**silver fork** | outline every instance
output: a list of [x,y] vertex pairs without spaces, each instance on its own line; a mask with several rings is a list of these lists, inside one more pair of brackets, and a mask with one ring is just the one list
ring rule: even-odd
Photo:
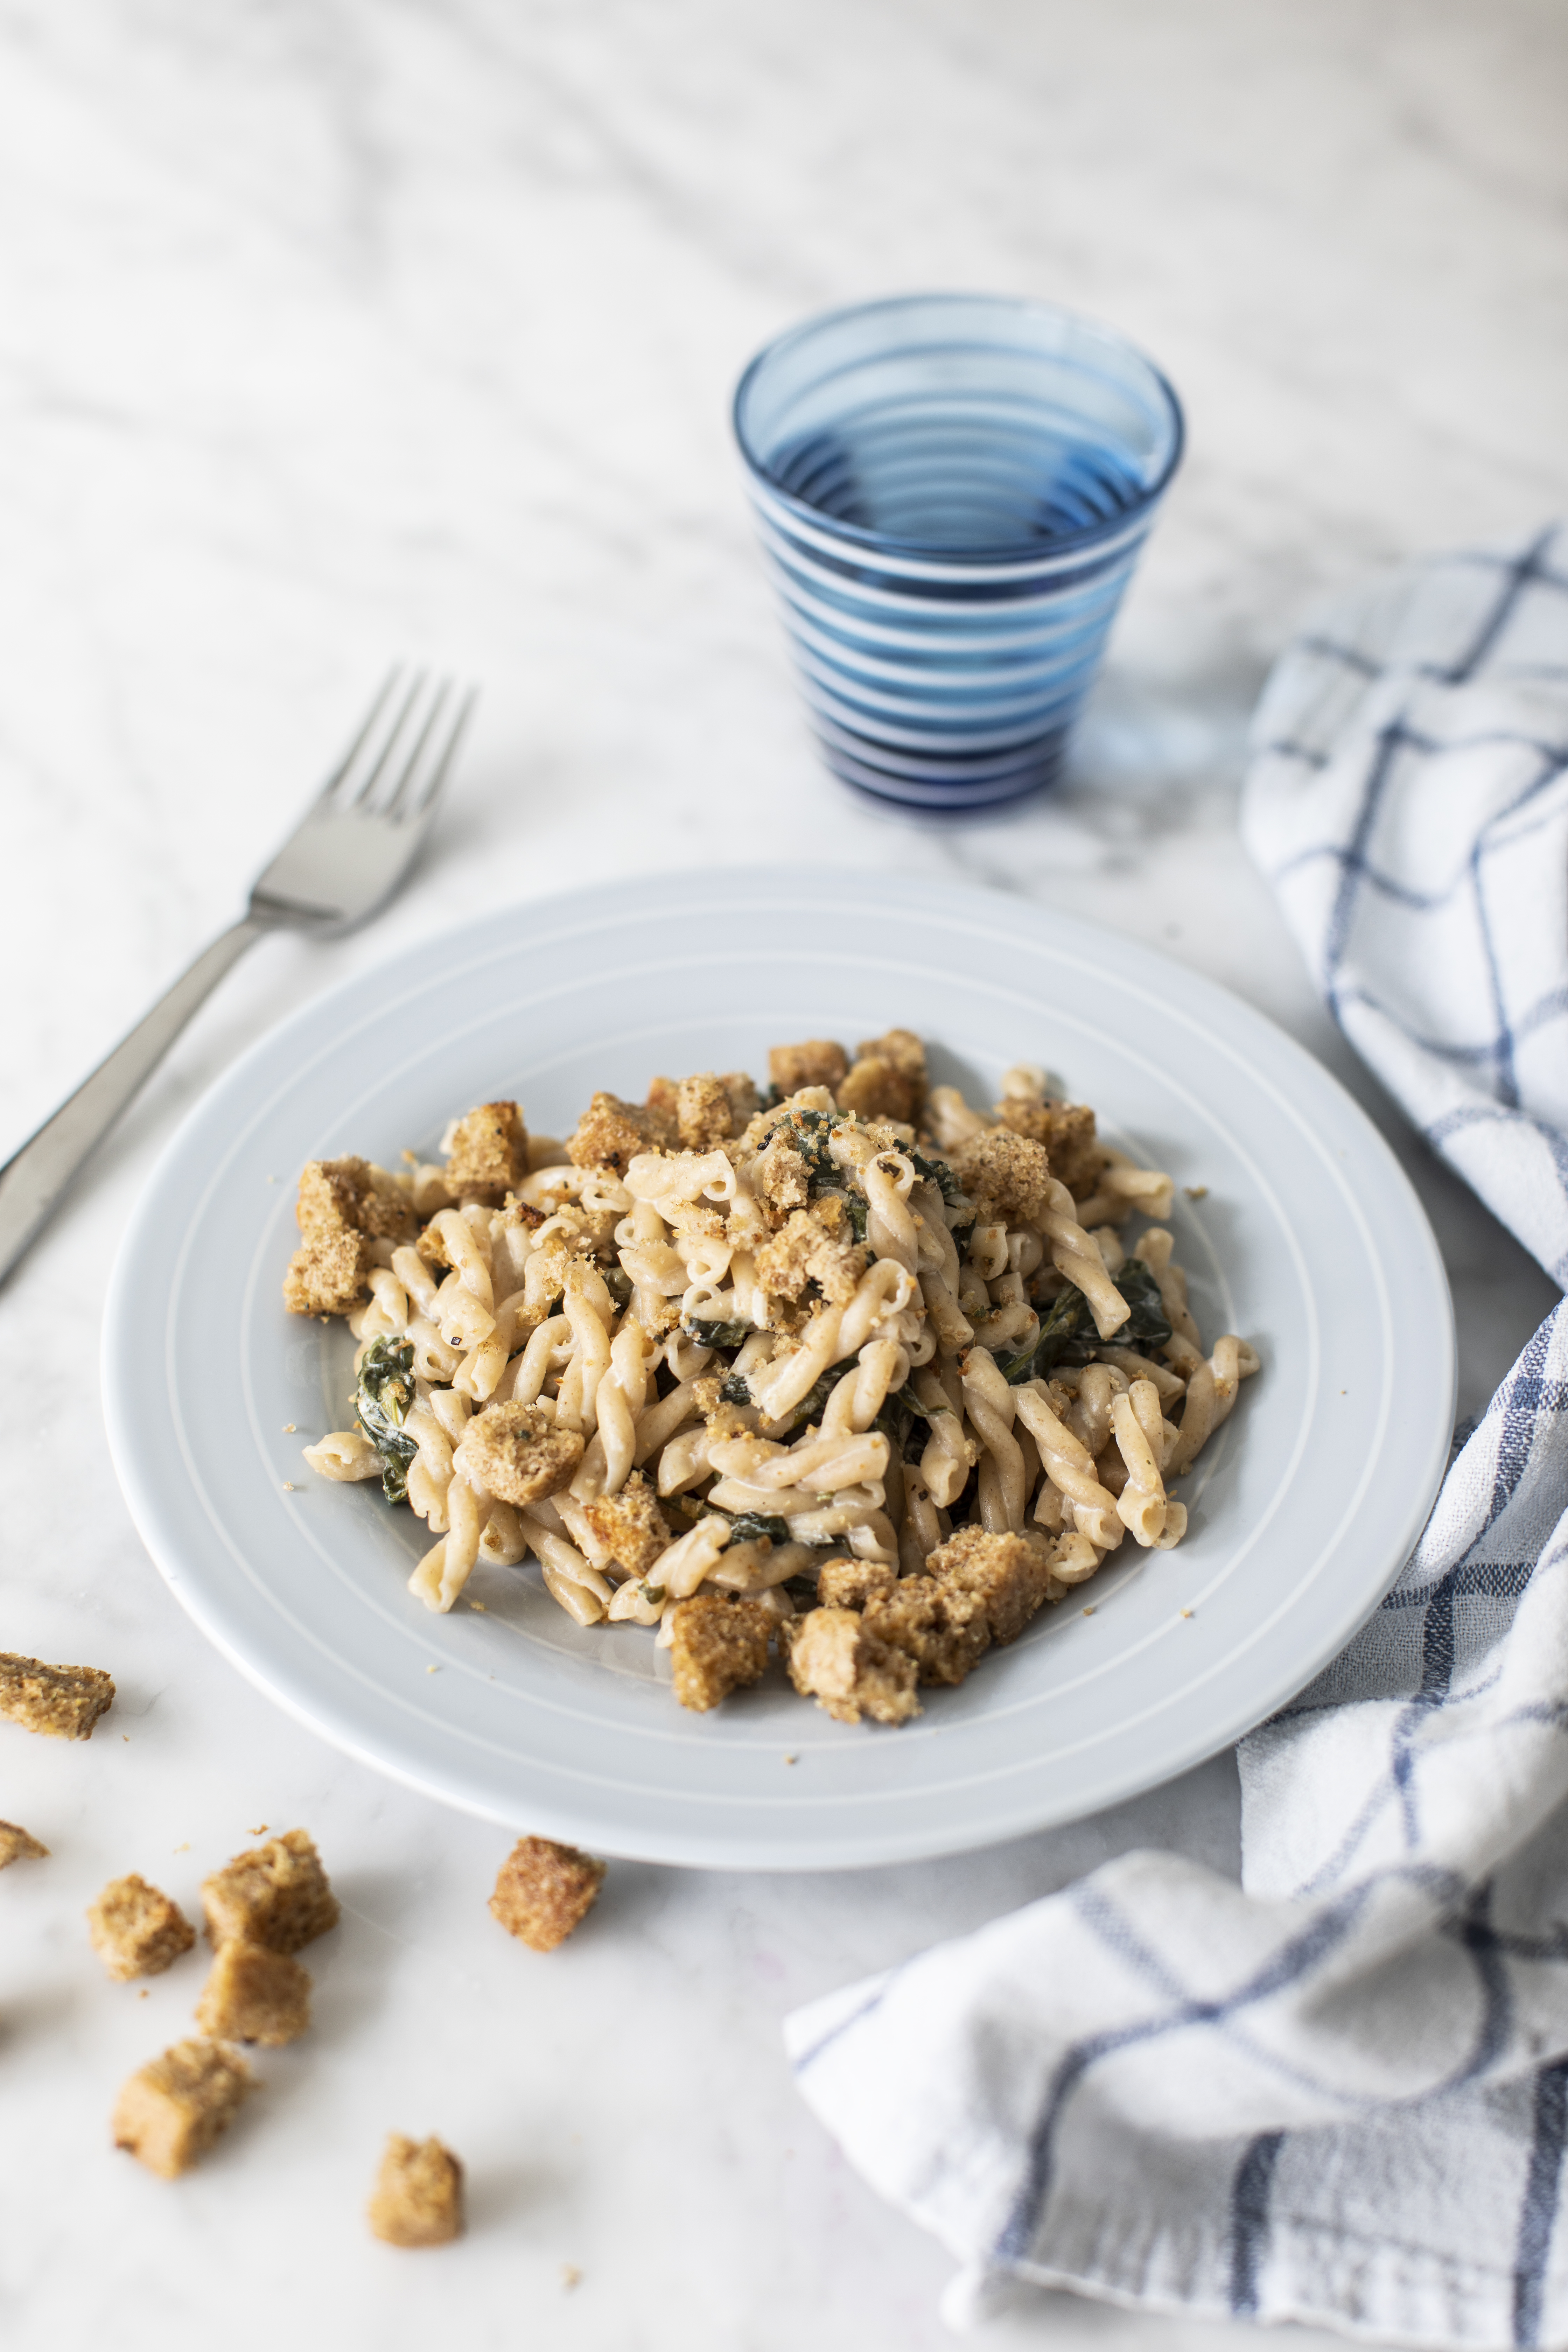
[[128,1036],[0,1171],[0,1282],[25,1254],[82,1167],[201,1004],[253,940],[270,930],[291,928],[325,937],[347,933],[377,911],[401,886],[426,837],[478,691],[393,669],[352,744],[300,824],[256,880],[246,916],[210,945]]

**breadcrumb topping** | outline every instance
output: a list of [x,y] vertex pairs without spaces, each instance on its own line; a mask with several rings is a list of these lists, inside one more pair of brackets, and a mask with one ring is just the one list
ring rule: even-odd
[[964,1192],[974,1201],[981,1222],[1003,1222],[1010,1225],[1037,1224],[1047,1207],[1052,1168],[1045,1146],[1005,1127],[984,1130],[949,1152],[949,1161]]

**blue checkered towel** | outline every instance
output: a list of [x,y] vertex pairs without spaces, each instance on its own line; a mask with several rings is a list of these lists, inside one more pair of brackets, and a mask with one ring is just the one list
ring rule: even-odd
[[[1348,1650],[1292,1706],[1242,1744],[1244,1886],[1171,1853],[1136,1853],[986,1928],[795,2014],[786,2032],[803,2094],[868,2180],[940,2237],[963,2264],[948,2305],[957,2321],[982,2316],[1016,2276],[1156,2307],[1311,2321],[1425,2346],[1568,2346],[1568,1304],[1543,1325],[1455,1460],[1420,1546],[1387,1601]],[[1246,825],[1346,1030],[1430,1137],[1562,1280],[1568,1267],[1568,569],[1550,534],[1517,556],[1454,558],[1344,605],[1282,659],[1261,704]]]

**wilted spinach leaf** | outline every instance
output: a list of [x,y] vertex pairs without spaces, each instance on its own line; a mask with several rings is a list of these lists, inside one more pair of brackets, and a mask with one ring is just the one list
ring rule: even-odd
[[1115,1286],[1131,1308],[1130,1318],[1115,1336],[1116,1344],[1137,1344],[1141,1351],[1164,1344],[1173,1337],[1173,1328],[1164,1309],[1156,1276],[1143,1261],[1135,1257],[1128,1259],[1115,1280]]
[[943,1160],[932,1160],[914,1150],[907,1153],[919,1177],[936,1183],[946,1205],[951,1206],[964,1197],[960,1184],[951,1167]]
[[[1057,1364],[1083,1365],[1091,1360],[1099,1342],[1098,1332],[1085,1295],[1069,1283],[1048,1306],[1037,1341],[1000,1365],[1009,1384],[1017,1385],[1037,1377],[1045,1378]],[[1114,1286],[1130,1306],[1130,1316],[1115,1335],[1113,1344],[1134,1346],[1142,1351],[1163,1345],[1173,1334],[1153,1274],[1142,1260],[1129,1259],[1114,1280]]]
[[752,1333],[753,1327],[748,1322],[710,1320],[694,1318],[682,1319],[681,1330],[700,1345],[712,1349],[739,1348]]
[[[1000,1365],[1008,1384],[1019,1385],[1037,1377],[1044,1377],[1078,1343],[1089,1306],[1083,1293],[1069,1283],[1049,1304],[1035,1339]],[[1090,1318],[1089,1328],[1094,1328]]]
[[749,1386],[743,1375],[731,1371],[721,1381],[719,1393],[721,1402],[742,1406],[750,1405],[752,1401]]
[[754,1512],[745,1512],[734,1516],[731,1521],[732,1544],[766,1538],[784,1543],[789,1539],[788,1523],[784,1517]]
[[[930,1420],[930,1414],[907,1383],[904,1388],[888,1394],[870,1427],[887,1436],[895,1454],[903,1454],[910,1430]],[[926,1440],[922,1433],[921,1444],[922,1451]]]
[[414,1349],[408,1341],[374,1340],[362,1362],[356,1401],[356,1419],[381,1457],[383,1492],[391,1503],[405,1501],[407,1469],[418,1451],[416,1442],[404,1432],[403,1424],[415,1401]]
[[787,1429],[784,1433],[787,1437],[820,1417],[837,1381],[846,1373],[844,1365],[836,1365],[825,1371],[795,1409]]

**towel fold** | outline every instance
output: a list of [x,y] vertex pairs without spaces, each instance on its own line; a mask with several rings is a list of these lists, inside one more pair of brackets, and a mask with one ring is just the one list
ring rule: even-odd
[[[1171,1853],[1130,1853],[1063,1892],[795,2014],[786,2035],[803,2094],[870,2183],[941,2238],[963,2265],[949,2315],[974,2318],[1010,2274],[1157,2307],[1314,2321],[1368,2336],[1458,2347],[1568,2344],[1568,1306],[1543,1324],[1456,1457],[1417,1550],[1362,1634],[1297,1702],[1242,1743],[1243,1886]],[[1338,1019],[1413,1118],[1561,1282],[1568,1277],[1568,564],[1551,532],[1513,554],[1447,558],[1342,604],[1281,659],[1259,707],[1244,824]]]

